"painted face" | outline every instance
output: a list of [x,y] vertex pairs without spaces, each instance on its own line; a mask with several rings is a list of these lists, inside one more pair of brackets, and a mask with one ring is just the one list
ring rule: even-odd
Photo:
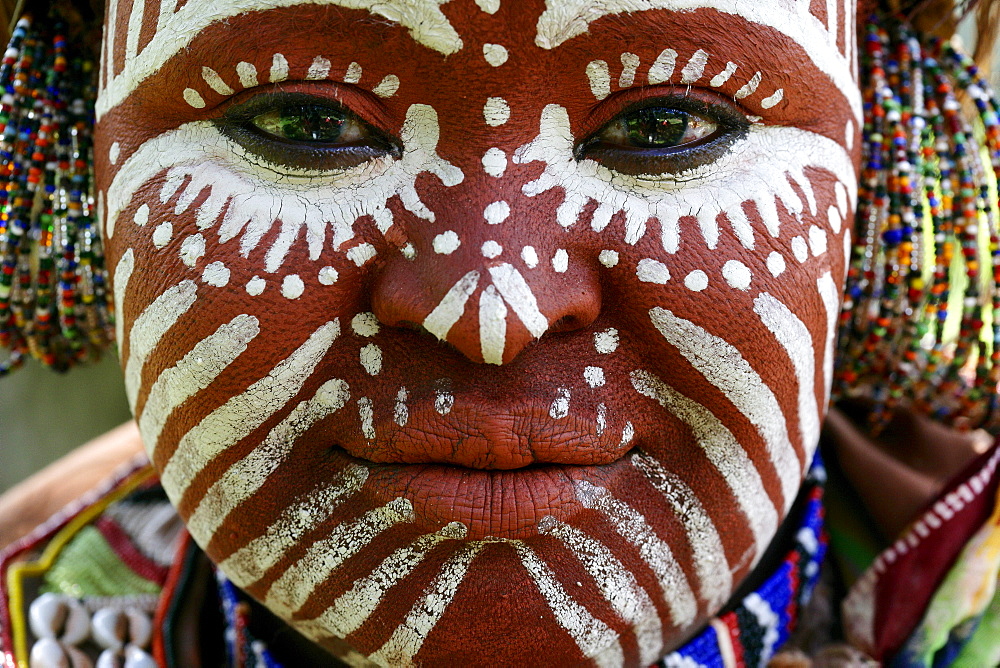
[[648,664],[689,635],[724,603],[760,557],[790,507],[816,445],[830,380],[832,344],[855,194],[859,97],[854,77],[854,5],[848,1],[651,0],[647,2],[229,0],[173,2],[109,2],[98,114],[98,182],[114,281],[120,347],[128,391],[148,452],[193,536],[228,576],[309,637],[341,656],[367,655],[386,664],[441,660],[531,663],[541,647],[554,663]]

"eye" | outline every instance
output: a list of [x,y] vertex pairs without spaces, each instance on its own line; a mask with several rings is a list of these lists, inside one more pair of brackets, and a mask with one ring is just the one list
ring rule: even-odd
[[329,171],[346,170],[382,156],[398,158],[402,151],[400,141],[365,122],[347,108],[323,98],[310,95],[281,93],[260,95],[244,103],[230,108],[216,124],[223,133],[252,153],[275,165],[299,169]]
[[675,174],[707,164],[721,157],[735,141],[745,134],[750,122],[733,106],[721,102],[713,104],[688,97],[650,99],[624,110],[578,146],[575,153],[578,159],[591,159],[621,173],[633,175]]

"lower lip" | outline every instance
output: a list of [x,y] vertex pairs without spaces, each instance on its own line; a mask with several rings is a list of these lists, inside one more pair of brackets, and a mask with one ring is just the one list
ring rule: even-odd
[[334,456],[342,461],[364,467],[369,473],[365,488],[383,504],[402,496],[410,501],[418,523],[424,525],[427,531],[434,531],[451,522],[459,522],[467,526],[469,539],[501,538],[510,539],[523,539],[538,535],[537,523],[547,515],[559,520],[566,520],[583,508],[576,496],[576,483],[584,480],[603,487],[626,468],[631,469],[624,457],[612,463],[598,466],[548,465],[509,470],[482,470],[442,464],[380,464],[357,458],[337,448]]

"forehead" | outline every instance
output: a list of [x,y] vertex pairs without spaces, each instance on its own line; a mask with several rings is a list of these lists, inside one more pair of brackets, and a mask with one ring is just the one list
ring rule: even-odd
[[[286,49],[297,46],[313,51],[349,46],[353,51],[368,51],[371,57],[410,59],[415,67],[430,62],[456,63],[464,56],[475,55],[482,61],[484,50],[491,49],[494,61],[501,46],[506,54],[542,59],[547,54],[584,58],[598,45],[633,49],[645,43],[651,47],[683,46],[682,42],[694,42],[710,57],[748,67],[785,69],[792,62],[797,73],[812,69],[848,97],[857,118],[861,103],[854,92],[855,48],[854,43],[855,3],[851,0],[785,0],[757,3],[740,0],[507,0],[390,0],[386,1],[364,0],[242,0],[212,1],[110,0],[97,112],[99,118],[119,104],[180,54],[192,50],[266,49],[269,42]],[[550,70],[540,73],[549,76],[558,73]]]

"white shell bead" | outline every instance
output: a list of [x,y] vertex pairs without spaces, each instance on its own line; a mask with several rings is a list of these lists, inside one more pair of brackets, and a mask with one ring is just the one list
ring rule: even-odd
[[125,646],[128,621],[122,611],[109,608],[102,608],[95,613],[91,621],[93,639],[103,648],[113,650],[121,650]]
[[70,662],[68,657],[59,642],[50,637],[44,637],[34,643],[30,653],[29,662],[31,668],[70,668]]
[[31,603],[29,610],[29,625],[34,635],[39,638],[56,638],[72,645],[80,644],[89,636],[90,626],[90,617],[80,602],[65,595],[48,592],[40,596]]
[[128,619],[129,643],[140,648],[145,648],[149,646],[152,638],[152,623],[148,615],[143,612],[133,608],[125,609],[125,614]]
[[125,651],[125,661],[124,668],[158,668],[156,663],[150,655],[135,645],[128,645]]

